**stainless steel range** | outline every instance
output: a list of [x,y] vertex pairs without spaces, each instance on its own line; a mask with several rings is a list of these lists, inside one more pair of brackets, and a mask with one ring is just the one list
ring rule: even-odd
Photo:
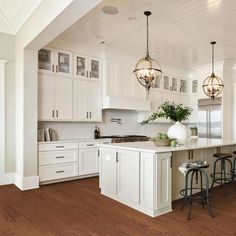
[[131,142],[150,141],[149,140],[150,138],[146,136],[142,135],[113,135],[109,136],[101,136],[101,138],[110,138],[113,140],[110,142],[114,143]]

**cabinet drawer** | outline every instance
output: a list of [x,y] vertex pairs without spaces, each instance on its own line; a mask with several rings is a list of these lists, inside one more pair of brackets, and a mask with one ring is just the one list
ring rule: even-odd
[[72,163],[70,164],[63,164],[59,165],[43,166],[39,167],[39,174],[40,182],[54,180],[78,176],[78,164],[76,163]]
[[39,151],[50,151],[61,150],[76,149],[78,148],[78,144],[76,143],[60,143],[56,144],[43,144],[39,145]]
[[67,150],[63,151],[53,151],[43,152],[39,152],[39,166],[46,165],[56,164],[60,164],[72,162],[78,162],[78,151],[76,150]]
[[99,142],[86,142],[84,143],[79,143],[79,148],[88,148],[97,147],[97,146]]

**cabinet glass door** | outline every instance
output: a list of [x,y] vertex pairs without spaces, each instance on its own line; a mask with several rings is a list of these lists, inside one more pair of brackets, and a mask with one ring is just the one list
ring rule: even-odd
[[168,90],[169,91],[170,90],[169,77],[169,76],[164,75],[163,78],[163,88],[164,90]]
[[197,80],[193,80],[192,83],[192,93],[197,93],[198,83],[198,81]]
[[90,78],[99,79],[99,67],[100,65],[99,60],[93,59],[91,59],[90,62],[90,76],[89,76]]
[[58,72],[64,73],[68,73],[66,74],[70,73],[70,61],[69,63],[70,55],[68,54],[59,52],[58,55]]
[[173,77],[172,76],[171,81],[170,91],[177,92],[177,78]]
[[180,93],[187,93],[187,80],[183,79],[181,79],[180,82]]
[[51,49],[43,48],[38,51],[38,69],[41,71],[45,71],[52,72],[53,70],[52,54],[52,50]]
[[86,61],[85,57],[81,56],[76,56],[75,61],[75,76],[78,77],[84,77],[82,78],[86,77]]

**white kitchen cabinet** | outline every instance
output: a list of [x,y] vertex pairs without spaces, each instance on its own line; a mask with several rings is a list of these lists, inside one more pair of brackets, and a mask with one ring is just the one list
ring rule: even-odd
[[57,75],[62,76],[72,76],[72,53],[59,49],[58,49],[47,47],[44,48],[39,50],[38,55],[38,66],[39,72],[44,73],[48,73]]
[[80,79],[92,79],[99,80],[101,76],[101,62],[99,59],[77,54],[75,54],[74,57],[74,77],[76,77]]
[[184,94],[188,94],[188,80],[184,78],[180,78],[179,81],[179,93]]
[[117,170],[117,166],[116,149],[112,148],[101,148],[100,151],[101,162],[100,173],[99,177],[101,189],[103,194],[115,197],[117,194],[117,178],[116,174]]
[[[95,146],[92,148],[84,148],[79,150],[79,175],[97,174],[98,174],[99,170],[98,152],[98,148]],[[92,143],[91,145],[93,145]]]
[[189,106],[189,96],[187,95],[179,95],[178,98],[178,104],[183,104],[183,106]]
[[175,76],[164,74],[162,78],[163,82],[163,91],[178,92],[178,78]]
[[78,176],[78,143],[60,143],[58,144],[40,144],[39,147],[38,159],[39,167],[38,172],[39,170],[39,179],[41,184],[52,182],[56,182],[64,180],[69,178],[73,178]]
[[118,150],[117,153],[117,195],[122,198],[125,199],[138,203],[139,203],[139,181],[140,175],[139,171],[140,163],[139,156],[139,152],[130,151],[126,150]]
[[74,80],[74,119],[80,121],[101,121],[102,119],[102,99],[101,84],[98,82],[94,81],[78,80]]
[[38,117],[39,120],[73,120],[73,83],[71,78],[65,77],[55,77],[50,74],[39,73],[38,88]]
[[104,81],[103,108],[125,109],[130,110],[141,110],[146,111],[150,110],[150,105],[149,101],[147,101],[145,88],[141,86],[133,74],[134,64],[126,62],[113,60],[105,60],[104,67]]
[[101,177],[101,193],[153,217],[171,211],[171,185],[172,181],[171,176],[171,153],[162,153],[158,154],[147,152],[141,152],[134,150],[128,150],[121,148],[104,147],[106,146],[100,148],[101,164],[100,179]]

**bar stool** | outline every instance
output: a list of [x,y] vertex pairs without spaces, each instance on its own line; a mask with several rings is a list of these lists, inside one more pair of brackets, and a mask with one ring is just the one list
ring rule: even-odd
[[[236,176],[236,156],[234,158],[232,172],[232,176],[233,174],[232,180],[233,178],[233,181]],[[235,152],[234,150],[233,154],[236,155],[236,150]]]
[[[188,220],[190,220],[191,213],[192,209],[192,205],[193,199],[200,200],[201,200],[202,206],[204,209],[204,204],[206,203],[208,210],[209,215],[213,218],[214,216],[213,212],[210,205],[209,198],[209,182],[208,177],[206,173],[203,169],[209,168],[209,164],[205,161],[197,161],[193,163],[183,163],[186,165],[185,170],[185,188],[180,191],[180,196],[181,194],[184,198],[184,202],[181,209],[182,211],[183,209],[188,202],[189,204],[189,209],[187,217]],[[196,185],[194,188],[193,183],[194,175],[196,179]],[[199,192],[195,194],[193,192],[194,190]],[[179,171],[184,172],[180,169],[184,167],[181,167],[180,166]],[[199,181],[199,174],[200,176],[200,184]],[[205,188],[203,188],[204,183],[205,183]],[[190,181],[190,186],[189,184]],[[204,181],[203,180],[204,177]]]
[[[209,174],[212,179],[211,189],[212,188],[213,188],[215,183],[220,184],[226,184],[232,182],[233,178],[232,167],[232,163],[230,159],[228,158],[232,158],[232,154],[226,153],[222,153],[218,152],[220,153],[216,153],[212,155],[217,158],[214,163],[214,166],[213,173]],[[217,165],[218,162],[220,166],[220,171],[216,171]],[[227,163],[228,163],[230,167],[230,171],[227,172]]]

